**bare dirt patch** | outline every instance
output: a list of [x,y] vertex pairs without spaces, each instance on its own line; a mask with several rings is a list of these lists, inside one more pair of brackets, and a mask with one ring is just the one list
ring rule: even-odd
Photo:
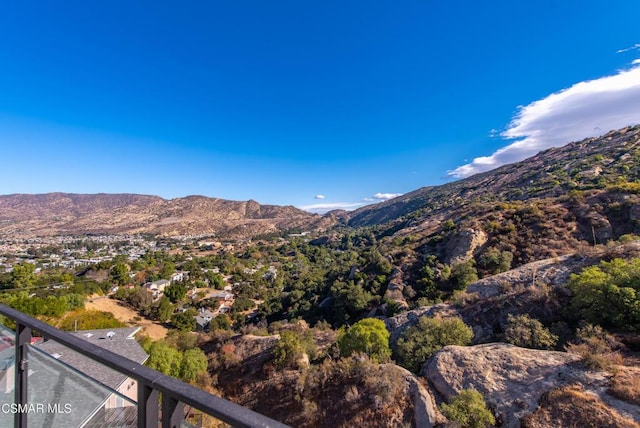
[[[104,311],[112,313],[116,319],[132,326],[139,326],[143,327],[143,332],[153,340],[159,340],[165,338],[168,332],[167,328],[156,322],[141,317],[137,312],[118,301],[104,296],[95,296],[88,299],[85,304],[85,309]],[[141,318],[140,320],[135,320],[136,317]]]

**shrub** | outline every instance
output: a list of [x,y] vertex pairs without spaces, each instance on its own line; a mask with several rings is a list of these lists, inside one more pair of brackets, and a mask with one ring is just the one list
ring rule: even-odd
[[287,367],[300,368],[303,364],[301,363],[305,355],[312,353],[315,346],[311,335],[308,330],[302,337],[298,334],[290,330],[285,330],[280,333],[280,338],[276,344],[273,351],[275,364],[279,367]]
[[604,370],[611,368],[612,365],[621,364],[622,360],[621,355],[613,350],[623,346],[599,326],[595,326],[588,324],[576,331],[576,342],[572,343],[567,346],[567,351],[579,355],[584,363],[590,368]]
[[558,336],[554,335],[537,320],[530,318],[527,314],[514,316],[509,314],[505,331],[505,341],[514,345],[527,348],[540,349],[550,349],[554,348],[558,340]]
[[390,335],[385,326],[384,322],[378,319],[370,318],[365,318],[355,324],[345,332],[340,334],[338,340],[338,345],[342,356],[348,357],[354,353],[361,352],[367,354],[374,361],[379,362],[384,361],[389,359],[391,352],[389,345],[389,339]]
[[510,270],[513,259],[513,253],[506,251],[500,251],[496,248],[493,247],[486,250],[480,255],[478,264],[483,270],[496,274]]
[[578,275],[572,275],[569,282],[569,287],[574,293],[569,310],[587,322],[605,327],[633,330],[638,330],[640,326],[640,259],[634,259],[628,262],[621,259],[614,259],[609,262],[604,261],[598,266],[591,266],[586,268]]
[[472,259],[465,262],[454,264],[451,268],[450,281],[454,289],[459,290],[463,290],[470,284],[478,280],[477,271],[475,267],[475,261]]
[[78,309],[69,313],[60,321],[59,328],[66,331],[100,329],[125,327],[125,324],[116,319],[112,313],[103,311],[80,309]]
[[450,404],[442,404],[440,407],[443,414],[449,419],[457,423],[463,428],[483,428],[489,425],[493,425],[496,423],[495,418],[488,408],[484,399],[481,393],[474,389],[463,389],[451,400]]
[[435,318],[421,317],[416,325],[408,328],[397,342],[397,355],[400,365],[412,371],[417,373],[425,362],[438,350],[447,345],[466,345],[470,344],[473,338],[473,330],[468,326],[459,318]]

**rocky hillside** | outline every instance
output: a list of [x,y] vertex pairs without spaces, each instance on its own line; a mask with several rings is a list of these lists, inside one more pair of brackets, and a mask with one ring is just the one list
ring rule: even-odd
[[234,201],[198,196],[191,196],[168,200],[155,196],[128,194],[79,194],[52,193],[36,195],[17,194],[0,196],[0,234],[4,236],[44,236],[60,234],[88,234],[145,233],[172,235],[200,234],[213,234],[229,237],[242,238],[267,233],[282,232],[293,229],[322,229],[331,224],[331,220],[288,206],[262,205],[254,201]]
[[461,180],[439,186],[425,187],[382,203],[363,207],[349,214],[348,225],[359,226],[381,224],[400,219],[419,221],[431,215],[445,211],[454,211],[458,207],[480,202],[511,201],[521,201],[536,198],[553,198],[561,196],[572,190],[596,190],[620,186],[640,180],[640,125],[611,132],[603,136],[571,143],[559,148],[548,149],[524,161],[511,164]]
[[203,346],[209,357],[209,372],[217,381],[218,392],[233,401],[292,426],[301,427],[335,426],[339,427],[356,426],[381,427],[402,426],[430,427],[446,421],[437,408],[423,380],[407,370],[392,363],[378,364],[361,357],[336,359],[326,356],[333,352],[329,347],[335,341],[336,333],[331,331],[310,330],[298,324],[292,327],[301,333],[313,331],[314,339],[319,347],[309,366],[308,358],[302,367],[279,369],[274,364],[273,348],[281,335],[276,334],[267,336],[241,335],[226,337],[219,335]]
[[[450,346],[437,353],[423,368],[422,375],[428,379],[435,393],[448,400],[462,389],[472,388],[481,392],[503,427],[534,426],[538,427],[561,426],[597,426],[636,427],[640,416],[640,406],[619,399],[613,395],[609,388],[612,373],[605,371],[593,371],[581,363],[578,355],[565,352],[526,349],[503,343],[494,343],[469,347]],[[615,369],[620,373],[637,373],[634,367],[619,366]],[[568,408],[561,410],[556,409],[563,404]],[[552,401],[549,396],[556,396]]]

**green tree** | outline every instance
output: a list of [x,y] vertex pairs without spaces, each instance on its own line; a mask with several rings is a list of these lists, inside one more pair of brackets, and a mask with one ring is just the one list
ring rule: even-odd
[[205,278],[207,279],[209,283],[209,287],[211,287],[219,290],[223,289],[226,284],[223,277],[218,273],[216,273],[212,271],[207,271],[205,274]]
[[197,314],[196,310],[190,309],[185,311],[174,314],[172,318],[172,323],[174,327],[182,331],[194,331],[196,327],[196,322],[195,317]]
[[273,351],[275,364],[279,367],[289,367],[298,368],[305,355],[309,356],[313,354],[315,350],[315,343],[310,330],[300,334],[290,330],[285,330],[280,333],[280,338],[276,344]]
[[111,278],[114,283],[121,286],[126,284],[130,282],[129,273],[129,269],[128,265],[122,262],[120,262],[115,264],[112,268],[110,272]]
[[176,349],[162,342],[153,342],[149,347],[147,351],[149,358],[146,363],[147,366],[167,375],[175,377],[179,377],[181,372],[182,358],[182,354]]
[[138,287],[133,293],[128,294],[128,301],[133,307],[142,312],[147,312],[150,308],[153,302],[153,297],[151,293],[146,289],[142,287]]
[[511,268],[511,264],[513,260],[513,254],[508,251],[501,251],[496,248],[492,247],[482,253],[479,258],[479,266],[483,269],[494,274],[507,271]]
[[30,263],[17,263],[13,268],[11,272],[10,279],[10,283],[13,288],[22,288],[34,286],[36,282],[37,278],[35,271],[35,266]]
[[232,312],[243,312],[247,310],[251,309],[255,307],[255,303],[250,299],[246,297],[239,297],[237,298],[236,298],[231,308]]
[[161,269],[159,273],[160,277],[164,279],[166,279],[170,278],[173,273],[175,272],[176,268],[175,264],[171,261],[165,261],[162,265]]
[[59,328],[66,331],[73,331],[77,328],[79,330],[85,330],[100,329],[125,327],[125,324],[116,319],[112,313],[108,312],[93,310],[79,309],[65,315],[63,319],[59,323]]
[[573,293],[573,297],[569,308],[570,312],[590,323],[609,328],[640,330],[640,259],[636,258],[628,262],[621,259],[614,259],[609,262],[604,261],[598,266],[591,266],[586,268],[578,275],[572,275],[568,284]]
[[173,303],[176,303],[184,298],[186,294],[187,290],[185,285],[181,282],[174,282],[165,288],[164,293],[167,298]]
[[387,330],[383,321],[373,318],[365,318],[355,324],[345,332],[341,333],[338,339],[338,344],[341,354],[347,357],[357,352],[366,353],[374,361],[379,362],[388,360],[391,354],[389,343],[390,334]]
[[397,345],[397,358],[400,365],[416,373],[419,372],[423,364],[437,351],[443,347],[449,345],[459,345],[461,346],[470,344],[473,338],[473,330],[468,326],[458,317],[448,318],[431,318],[424,316],[418,319],[418,323],[414,326],[407,328],[403,334],[398,340]]
[[485,400],[481,393],[474,389],[462,389],[456,396],[452,398],[450,404],[443,403],[440,407],[443,414],[449,419],[457,423],[463,428],[484,428],[488,425],[495,425],[496,421],[494,416],[487,407]]
[[223,314],[217,316],[210,321],[209,329],[212,330],[228,330],[231,328],[231,324],[227,316]]
[[166,296],[163,296],[159,301],[155,310],[155,318],[159,321],[163,323],[169,320],[174,311],[174,307]]
[[198,348],[185,350],[181,359],[180,372],[180,378],[186,382],[192,383],[197,379],[199,375],[206,372],[208,365],[207,357],[202,350]]
[[552,349],[556,344],[559,337],[551,333],[548,329],[544,327],[540,321],[531,318],[526,314],[514,316],[509,314],[507,321],[507,325],[505,329],[505,341],[514,345],[527,348],[538,349]]

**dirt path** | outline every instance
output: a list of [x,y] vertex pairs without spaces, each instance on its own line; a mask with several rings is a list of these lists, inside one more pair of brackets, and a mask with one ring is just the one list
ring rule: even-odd
[[130,325],[143,327],[143,332],[154,340],[159,340],[167,336],[168,329],[160,324],[156,322],[143,318],[139,322],[133,319],[140,316],[135,311],[130,308],[123,305],[118,301],[104,296],[93,296],[88,298],[85,304],[85,308],[89,309],[109,312],[113,314],[115,318]]

